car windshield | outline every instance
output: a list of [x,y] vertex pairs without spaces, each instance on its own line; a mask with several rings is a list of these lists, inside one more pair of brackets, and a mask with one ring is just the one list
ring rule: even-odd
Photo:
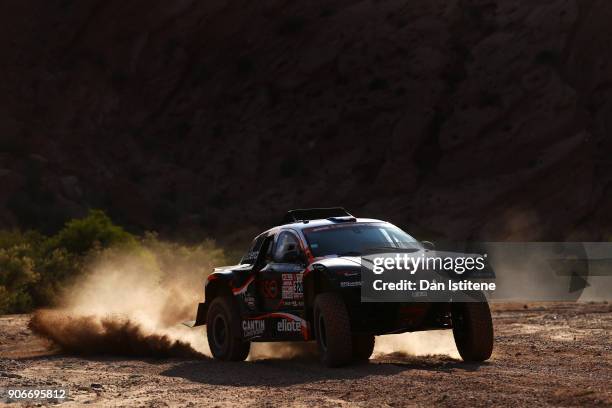
[[370,224],[343,224],[305,229],[304,233],[314,258],[329,255],[337,255],[358,256],[378,250],[386,250],[409,249],[414,250],[422,248],[414,238],[395,226],[388,224],[374,223]]

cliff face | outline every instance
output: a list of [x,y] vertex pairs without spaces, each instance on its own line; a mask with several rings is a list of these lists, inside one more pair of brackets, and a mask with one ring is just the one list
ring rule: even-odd
[[251,1],[61,1],[0,3],[0,41],[3,57],[0,66],[0,225],[53,229],[67,217],[81,214],[89,207],[104,208],[118,221],[137,228],[222,235],[247,225],[262,226],[276,223],[287,208],[342,204],[358,215],[385,218],[425,235],[461,239],[606,239],[612,235],[612,141],[609,136],[612,129],[612,3],[606,0],[485,0]]

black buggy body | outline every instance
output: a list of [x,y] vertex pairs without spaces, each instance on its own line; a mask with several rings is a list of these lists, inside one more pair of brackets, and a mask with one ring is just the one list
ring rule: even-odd
[[205,302],[199,304],[195,325],[206,325],[209,344],[214,357],[223,360],[244,360],[248,355],[251,342],[298,341],[317,341],[322,362],[329,366],[340,366],[354,361],[367,360],[373,352],[375,336],[426,330],[453,329],[457,347],[463,359],[469,361],[484,361],[490,357],[493,345],[493,330],[489,308],[486,302],[464,303],[361,303],[361,247],[366,244],[371,245],[378,244],[377,239],[384,239],[386,244],[390,242],[406,242],[424,249],[419,242],[392,224],[380,220],[356,218],[342,208],[319,208],[288,211],[280,226],[272,228],[255,237],[248,251],[238,265],[217,268],[208,277],[205,288]]

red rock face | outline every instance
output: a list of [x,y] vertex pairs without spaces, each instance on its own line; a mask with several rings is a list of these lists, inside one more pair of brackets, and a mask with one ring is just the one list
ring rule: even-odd
[[456,239],[609,239],[612,235],[611,146],[612,104],[612,4],[606,0],[478,1],[458,0],[286,2],[211,2],[104,2],[82,1],[6,2],[0,6],[0,47],[4,51],[0,68],[0,225],[51,229],[91,207],[104,208],[118,221],[134,228],[219,236],[251,226],[275,224],[288,207],[343,205],[358,215],[386,218],[423,236]]

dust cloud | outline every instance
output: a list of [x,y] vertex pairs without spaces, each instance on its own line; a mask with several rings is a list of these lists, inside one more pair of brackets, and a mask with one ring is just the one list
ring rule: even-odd
[[[451,358],[460,359],[451,330],[428,331],[380,336],[376,337],[372,358],[377,358],[389,355],[396,356],[402,355],[419,357],[424,356],[443,355]],[[318,360],[318,351],[316,341],[306,342],[252,343],[249,360],[275,359]]]
[[[46,338],[66,352],[81,354],[99,354],[162,357],[205,357],[210,355],[204,327],[191,328],[181,325],[182,321],[194,320],[197,305],[203,298],[203,282],[214,266],[226,263],[222,251],[209,242],[195,248],[153,241],[141,247],[127,251],[111,250],[102,251],[88,263],[85,274],[63,292],[61,304],[55,309],[37,311],[32,318],[29,326],[35,333]],[[377,337],[373,357],[397,352],[418,356],[442,354],[458,358],[451,331],[433,331]],[[302,343],[253,343],[249,360],[272,359],[317,359],[317,342]]]
[[188,343],[178,340],[173,340],[170,336],[145,332],[141,326],[126,318],[119,317],[79,316],[64,311],[48,310],[38,310],[30,320],[29,327],[33,332],[50,340],[64,351],[76,354],[87,355],[95,355],[99,354],[129,356],[154,357],[203,357],[204,355],[198,352]]
[[283,342],[261,343],[252,343],[248,360],[280,359],[311,360],[318,360],[318,351],[317,344],[314,340],[309,342]]
[[390,354],[403,354],[415,356],[445,355],[454,358],[460,359],[454,340],[453,335],[451,330],[437,330],[433,331],[428,331],[390,335],[380,336],[376,337],[373,357],[379,357]]
[[60,305],[55,309],[38,311],[33,316],[29,325],[34,332],[50,340],[62,350],[82,354],[112,354],[163,357],[210,356],[204,329],[184,327],[181,322],[194,319],[197,305],[203,298],[203,284],[213,265],[223,263],[223,252],[210,243],[190,248],[155,241],[142,248],[128,251],[108,250],[102,252],[89,263],[86,273],[63,292]]

